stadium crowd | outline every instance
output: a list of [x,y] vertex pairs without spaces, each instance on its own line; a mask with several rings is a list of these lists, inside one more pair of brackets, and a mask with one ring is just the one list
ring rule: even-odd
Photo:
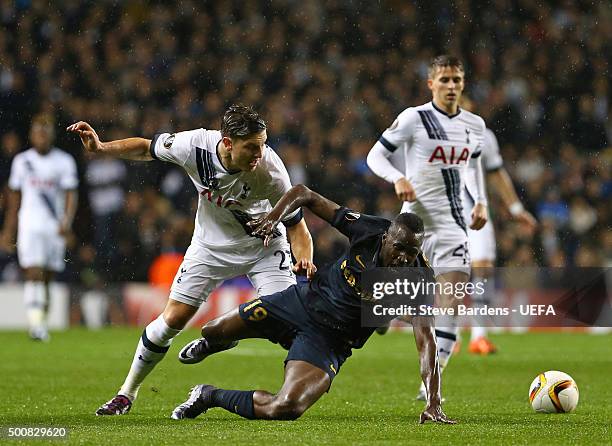
[[[224,108],[235,102],[253,105],[268,121],[269,144],[282,156],[294,183],[302,183],[353,209],[385,216],[395,215],[401,208],[391,186],[372,175],[365,162],[366,154],[384,129],[403,108],[431,100],[426,83],[428,61],[443,50],[465,58],[468,94],[499,140],[505,163],[527,208],[540,220],[540,228],[534,235],[524,235],[492,198],[491,203],[498,238],[499,266],[551,266],[612,264],[611,200],[612,188],[610,107],[612,90],[609,73],[612,54],[612,9],[606,2],[566,1],[492,0],[485,9],[475,1],[424,1],[422,7],[403,1],[361,2],[306,0],[184,2],[81,2],[77,1],[41,2],[1,0],[0,9],[0,177],[5,188],[13,155],[27,147],[30,118],[40,110],[54,114],[57,125],[56,145],[76,157],[81,175],[80,202],[64,279],[91,288],[110,282],[145,281],[152,261],[161,253],[183,253],[190,241],[197,197],[187,176],[175,166],[161,163],[131,163],[109,158],[87,157],[77,139],[62,130],[76,120],[90,121],[104,140],[202,127],[218,129]],[[315,242],[315,261],[321,265],[334,257],[342,240],[335,231],[314,218],[307,219]],[[1,255],[4,281],[17,278],[11,257]]]

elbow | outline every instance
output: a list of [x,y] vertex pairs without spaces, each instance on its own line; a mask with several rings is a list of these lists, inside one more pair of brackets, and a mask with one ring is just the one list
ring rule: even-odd
[[374,166],[376,158],[376,156],[374,148],[372,148],[369,152],[366,159],[366,162],[369,168],[373,171],[374,171]]

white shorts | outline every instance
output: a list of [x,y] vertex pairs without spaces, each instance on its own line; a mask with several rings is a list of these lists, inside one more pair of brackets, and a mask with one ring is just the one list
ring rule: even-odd
[[433,232],[426,232],[422,247],[423,252],[428,259],[434,270],[436,276],[448,272],[460,271],[470,275],[470,254],[468,244],[468,236],[460,227],[453,225],[447,229],[438,229]]
[[485,260],[495,261],[496,257],[496,249],[494,228],[492,222],[488,221],[481,230],[476,231],[468,229],[469,248],[472,261]]
[[257,292],[258,296],[270,295],[283,290],[296,283],[295,276],[292,271],[292,260],[290,248],[286,238],[278,238],[273,240],[268,247],[264,247],[262,242],[254,247],[238,247],[221,251],[215,250],[192,243],[187,250],[185,257],[174,279],[170,294],[171,299],[197,307],[206,301],[211,292],[224,281],[242,275],[247,275]]
[[[494,228],[491,219],[490,212],[488,216],[488,221],[482,229],[475,231],[467,228],[470,254],[473,261],[484,260],[494,261],[496,258],[496,248]],[[466,222],[471,222],[471,211],[474,205],[474,203],[471,197],[468,193],[463,193],[464,213],[464,218]]]
[[41,232],[19,231],[17,241],[17,250],[19,265],[23,268],[43,268],[51,271],[60,272],[64,270],[65,266],[65,239],[58,234],[52,234]]

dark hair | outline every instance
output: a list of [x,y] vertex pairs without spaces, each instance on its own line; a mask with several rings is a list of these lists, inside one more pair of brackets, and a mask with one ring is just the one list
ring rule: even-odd
[[398,225],[403,226],[407,228],[415,234],[424,232],[424,225],[423,221],[417,214],[411,213],[401,213],[393,220],[392,225]]
[[437,69],[445,67],[453,67],[457,68],[462,71],[464,71],[464,67],[462,61],[457,57],[450,55],[443,54],[436,57],[430,62],[428,73],[429,78],[433,78]]
[[245,138],[249,136],[260,132],[266,129],[266,123],[253,108],[242,105],[231,105],[224,114],[221,127],[222,135],[232,138]]

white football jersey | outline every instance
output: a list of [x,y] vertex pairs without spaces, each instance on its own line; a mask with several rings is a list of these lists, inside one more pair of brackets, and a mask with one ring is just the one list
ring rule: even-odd
[[[481,152],[481,161],[484,172],[492,172],[499,169],[503,166],[503,160],[501,156],[499,145],[496,137],[493,131],[486,127],[484,141]],[[471,193],[466,186],[465,191],[465,197],[467,206],[474,206],[474,201]]]
[[[156,135],[151,143],[151,155],[156,159],[174,163],[182,167],[188,174],[195,186],[199,196],[198,207],[195,220],[195,227],[192,243],[220,250],[262,244],[261,240],[250,235],[250,228],[245,224],[250,220],[261,217],[266,214],[291,187],[289,176],[281,158],[266,144],[262,158],[254,171],[231,173],[224,168],[217,155],[217,146],[222,138],[221,132],[217,130],[196,129],[172,134],[166,133]],[[284,222],[292,222],[301,215],[299,209],[285,218]],[[279,225],[276,236],[287,237],[284,225]]]
[[30,231],[57,234],[59,229],[59,225],[64,216],[65,210],[65,190],[78,188],[78,178],[76,164],[72,156],[54,146],[47,154],[41,155],[33,147],[16,155],[13,160],[8,185],[10,189],[21,192],[21,202],[18,217],[18,231],[22,234]]
[[427,231],[455,224],[466,230],[461,197],[465,182],[464,177],[470,158],[478,158],[484,139],[485,123],[479,116],[462,109],[455,115],[449,116],[430,102],[420,106],[408,108],[401,113],[389,128],[384,131],[379,141],[386,149],[392,152],[399,150],[404,152],[404,165],[401,169],[416,191],[416,202],[405,202],[401,211],[413,212],[422,217]]

